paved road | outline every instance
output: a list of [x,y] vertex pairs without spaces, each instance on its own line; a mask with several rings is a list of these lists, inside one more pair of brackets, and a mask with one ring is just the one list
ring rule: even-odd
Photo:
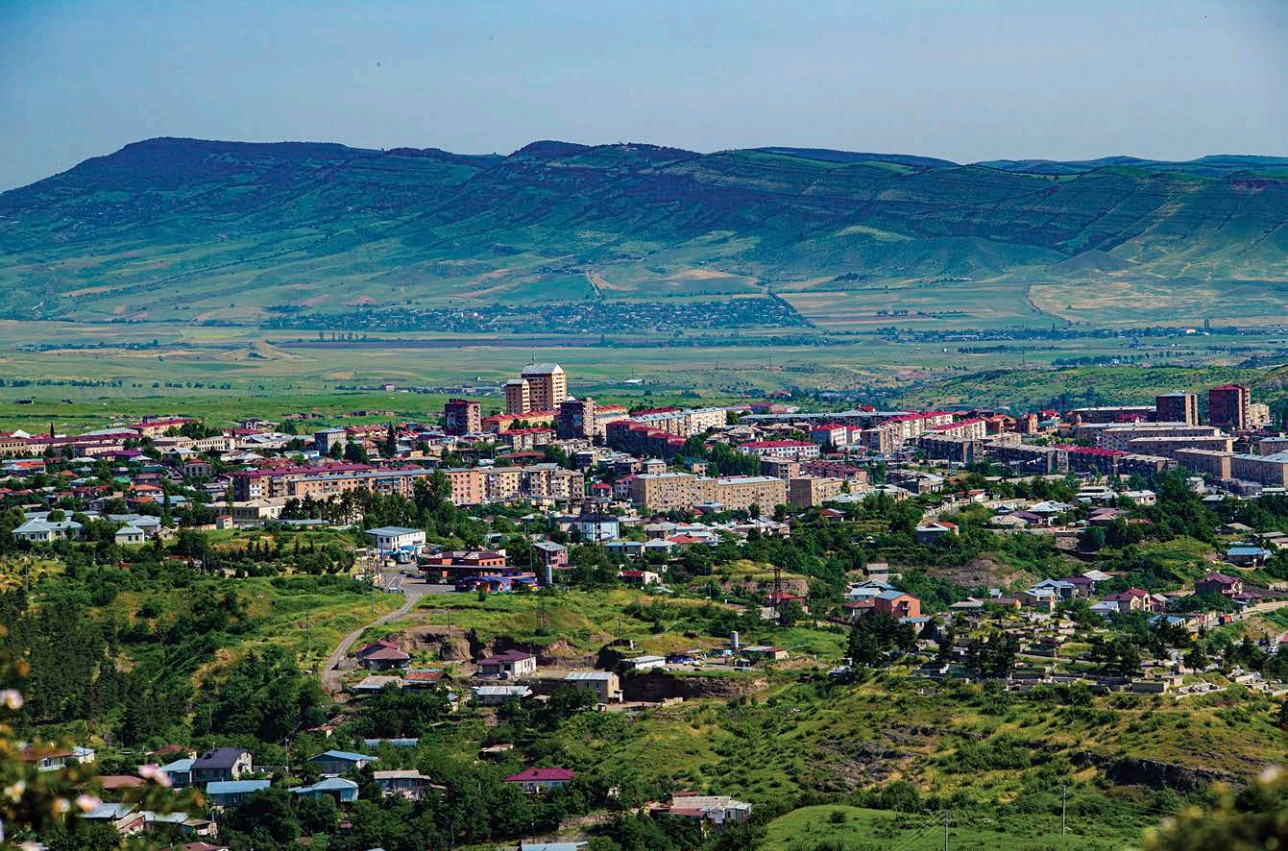
[[405,599],[403,605],[396,610],[381,616],[347,634],[326,659],[321,668],[320,679],[323,689],[334,698],[341,694],[342,688],[340,681],[343,673],[339,666],[363,632],[370,628],[388,623],[403,617],[411,612],[420,598],[428,593],[441,593],[441,586],[429,585],[406,578],[401,582],[402,593]]

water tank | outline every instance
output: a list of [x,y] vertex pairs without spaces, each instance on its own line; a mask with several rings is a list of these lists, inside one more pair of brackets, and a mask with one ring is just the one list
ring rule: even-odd
[[731,631],[730,641],[732,650],[740,650],[740,639],[738,631]]

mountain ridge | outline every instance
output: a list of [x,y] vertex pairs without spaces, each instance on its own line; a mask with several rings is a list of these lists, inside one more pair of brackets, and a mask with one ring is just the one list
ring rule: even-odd
[[[856,281],[898,286],[951,278],[968,302],[979,280],[999,281],[1015,290],[1113,281],[1169,298],[1262,281],[1257,299],[1281,305],[1288,241],[1288,158],[1217,154],[1179,164],[1119,156],[1084,161],[998,160],[964,165],[929,157],[772,146],[703,153],[643,143],[596,145],[541,139],[508,154],[458,154],[433,148],[363,149],[326,142],[253,143],[161,137],[137,142],[0,196],[0,314],[10,317],[255,322],[289,305],[341,312],[355,303],[416,306],[576,301],[585,299],[778,295],[799,306],[823,291],[853,291]],[[1078,298],[1056,310],[1029,298],[1035,313],[1073,320]]]

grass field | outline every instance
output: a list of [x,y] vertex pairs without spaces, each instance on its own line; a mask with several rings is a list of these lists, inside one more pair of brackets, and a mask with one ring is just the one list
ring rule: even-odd
[[[841,805],[803,807],[775,820],[769,825],[764,851],[875,851],[889,849],[901,851],[937,851],[945,847],[943,820],[937,813],[902,814]],[[1104,836],[1079,836],[1077,828],[1069,835],[1060,835],[1058,820],[1054,825],[1050,818],[1028,818],[1008,831],[979,826],[954,826],[951,812],[947,847],[962,849],[990,849],[994,851],[1039,851],[1043,849],[1077,851],[1115,851],[1133,847],[1130,831]]]
[[[1252,384],[1260,401],[1277,402],[1283,398],[1283,379],[1239,364],[1283,362],[1283,349],[1271,336],[1191,335],[1143,338],[1127,348],[1120,337],[973,343],[898,342],[872,333],[816,336],[822,345],[756,344],[768,331],[723,338],[698,338],[678,347],[551,338],[465,337],[433,334],[391,335],[381,342],[291,348],[255,329],[138,323],[127,326],[0,322],[0,429],[46,430],[51,420],[62,431],[82,430],[147,413],[180,411],[206,417],[214,425],[226,425],[243,416],[279,417],[287,413],[316,410],[329,419],[357,409],[393,410],[398,416],[422,419],[441,410],[444,395],[380,391],[388,383],[400,388],[499,384],[532,360],[561,362],[570,375],[570,392],[608,402],[651,405],[721,403],[794,387],[797,397],[815,390],[839,391],[880,406],[1007,405],[1016,407],[1144,402],[1158,392],[1200,388],[1235,379]],[[52,341],[69,348],[32,352],[21,347]],[[482,399],[485,410],[500,410],[504,401],[496,395]],[[1113,358],[1136,357],[1137,363],[1112,365]],[[825,404],[805,397],[798,402],[818,408]],[[1096,358],[1097,365],[1059,366]]]

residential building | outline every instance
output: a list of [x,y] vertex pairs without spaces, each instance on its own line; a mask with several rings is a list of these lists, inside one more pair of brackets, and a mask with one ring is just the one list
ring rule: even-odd
[[1250,389],[1240,384],[1226,384],[1210,389],[1208,393],[1208,420],[1212,426],[1237,431],[1249,430],[1249,407],[1251,403]]
[[235,780],[213,781],[207,784],[205,788],[207,803],[211,808],[220,808],[236,806],[244,802],[250,796],[271,787],[271,780],[263,779],[261,780]]
[[913,619],[920,618],[921,612],[919,599],[905,592],[894,590],[882,592],[873,599],[875,613],[885,615],[899,619]]
[[476,401],[457,398],[447,402],[444,408],[444,433],[456,436],[481,433],[482,429],[481,404]]
[[676,793],[671,799],[668,805],[660,811],[673,817],[699,819],[717,829],[732,824],[742,823],[748,819],[752,810],[752,804],[739,801],[728,796],[695,795],[687,793]]
[[312,758],[308,761],[315,766],[323,777],[334,777],[351,773],[371,764],[378,760],[378,757],[351,752],[335,750],[329,750]]
[[527,383],[528,405],[519,411],[512,410],[509,404],[509,383],[507,383],[507,413],[525,413],[530,410],[551,411],[557,410],[562,402],[567,399],[566,373],[560,365],[552,363],[529,364],[523,368],[520,380]]
[[576,773],[570,770],[559,768],[530,768],[516,774],[504,777],[505,782],[518,784],[525,793],[532,794],[541,793],[556,788],[562,788],[575,778]]
[[556,422],[556,431],[560,439],[573,439],[578,438],[593,439],[597,433],[596,424],[596,404],[592,398],[579,399],[569,398],[559,404]]
[[191,767],[191,778],[194,786],[223,781],[236,781],[253,770],[252,757],[249,751],[232,747],[219,747],[205,752],[194,760]]
[[1197,395],[1192,393],[1174,392],[1156,396],[1155,405],[1156,412],[1155,419],[1162,422],[1178,422],[1196,426],[1199,422],[1198,405]]
[[516,678],[535,674],[538,666],[536,657],[532,654],[515,649],[511,649],[491,656],[482,658],[477,663],[479,675],[496,676],[504,678]]
[[304,797],[317,797],[328,796],[333,798],[337,803],[344,804],[352,803],[358,800],[359,784],[351,780],[339,777],[328,777],[312,784],[288,789],[293,794]]
[[367,530],[365,534],[376,550],[382,555],[390,553],[411,552],[418,551],[426,543],[426,534],[424,530],[405,527],[386,526]]
[[505,410],[506,414],[522,415],[532,410],[531,387],[527,380],[522,378],[507,380],[504,385],[504,389],[506,404]]
[[619,677],[616,673],[605,671],[572,671],[565,676],[564,682],[573,688],[591,690],[595,695],[598,703],[604,704],[621,701],[623,696]]
[[849,489],[846,480],[838,478],[806,477],[788,479],[788,503],[796,507],[806,508],[822,506],[825,502],[834,498]]
[[1288,451],[1270,455],[1236,454],[1230,457],[1232,478],[1274,487],[1288,487]]
[[502,706],[512,700],[522,700],[531,696],[532,692],[531,688],[525,685],[511,685],[499,686],[492,685],[488,686],[475,686],[471,688],[474,697],[482,706]]
[[430,778],[422,774],[416,769],[409,770],[386,770],[374,772],[374,779],[381,788],[384,797],[401,797],[411,800],[420,800],[430,788]]

